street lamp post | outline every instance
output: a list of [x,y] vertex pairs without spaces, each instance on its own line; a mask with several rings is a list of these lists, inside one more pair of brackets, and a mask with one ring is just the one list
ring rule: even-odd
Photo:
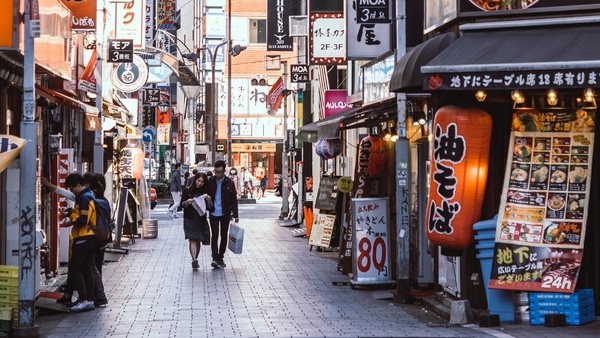
[[[288,111],[287,96],[285,96],[283,103],[284,107],[283,124],[283,136],[282,159],[282,192],[281,192],[283,200],[282,203],[282,217],[285,217],[289,212],[289,204],[288,197],[289,199],[288,188],[288,159],[287,152],[285,148],[285,142],[287,135],[287,123]],[[287,93],[287,61],[281,61],[284,69],[283,72],[283,81],[284,87]]]

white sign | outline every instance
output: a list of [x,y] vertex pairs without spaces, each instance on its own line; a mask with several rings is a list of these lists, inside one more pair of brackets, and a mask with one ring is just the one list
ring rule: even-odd
[[113,84],[115,88],[124,92],[128,93],[137,91],[143,87],[148,77],[148,67],[144,60],[139,55],[134,55],[133,63],[122,63],[117,65],[113,71]]
[[376,284],[387,283],[391,280],[390,257],[391,252],[390,248],[389,205],[389,198],[357,198],[352,200],[352,214],[353,238],[353,284]]
[[322,17],[316,14],[312,16],[311,38],[312,47],[311,60],[311,64],[326,64],[335,62],[326,59],[342,60],[346,59],[346,37],[345,20],[343,16],[339,17]]
[[155,16],[154,15],[154,0],[146,0],[145,19],[145,41],[147,45],[151,46],[153,45],[154,33]]
[[365,104],[385,99],[394,97],[394,93],[389,92],[389,84],[394,70],[395,64],[394,54],[391,54],[390,56],[367,67],[363,67],[363,96],[363,104]]
[[325,247],[325,248],[330,247],[331,243],[332,234],[334,229],[335,219],[335,215],[332,215],[317,213],[312,226],[310,235],[309,244],[314,246]]
[[205,25],[206,29],[205,34],[207,38],[221,38],[225,37],[226,33],[226,20],[225,13],[206,13],[206,23]]
[[231,28],[231,36],[233,45],[238,45],[247,46],[249,43],[249,22],[247,18],[243,17],[232,17]]
[[157,132],[156,136],[157,144],[160,145],[168,145],[169,143],[169,133],[171,126],[170,124],[158,124],[157,127]]
[[347,28],[348,32],[347,37],[347,55],[348,59],[365,59],[376,58],[391,49],[391,24],[363,24],[357,23],[357,12],[354,5],[357,0],[349,0],[347,3]]
[[115,3],[115,31],[114,29],[115,39],[133,39],[135,47],[143,48],[145,44],[145,39],[146,35],[145,26],[146,9],[145,0],[133,0],[129,3]]

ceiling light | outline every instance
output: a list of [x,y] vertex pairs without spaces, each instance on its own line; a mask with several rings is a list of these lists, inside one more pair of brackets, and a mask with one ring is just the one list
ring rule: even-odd
[[549,89],[547,93],[547,100],[548,104],[552,106],[556,106],[558,102],[558,96],[556,90],[552,89]]
[[481,102],[485,101],[486,97],[487,97],[487,93],[486,92],[482,90],[479,90],[475,92],[475,97],[477,100],[477,101]]
[[519,102],[519,100],[524,99],[524,95],[523,95],[522,91],[518,90],[513,90],[511,93],[511,97],[515,102]]

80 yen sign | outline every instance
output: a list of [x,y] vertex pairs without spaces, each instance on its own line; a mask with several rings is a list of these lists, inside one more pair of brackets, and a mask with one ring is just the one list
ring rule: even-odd
[[359,254],[357,260],[358,268],[360,272],[367,273],[371,268],[371,264],[379,272],[385,271],[384,268],[385,267],[387,251],[386,244],[383,238],[379,237],[375,238],[374,242],[372,243],[369,237],[363,237],[360,241],[358,245]]

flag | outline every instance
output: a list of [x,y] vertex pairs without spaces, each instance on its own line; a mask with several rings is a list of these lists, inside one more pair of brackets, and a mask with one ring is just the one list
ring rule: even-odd
[[272,116],[276,114],[279,109],[284,98],[283,92],[285,89],[285,85],[283,82],[283,78],[279,76],[279,78],[272,87],[268,94],[266,102],[267,104],[268,114]]

